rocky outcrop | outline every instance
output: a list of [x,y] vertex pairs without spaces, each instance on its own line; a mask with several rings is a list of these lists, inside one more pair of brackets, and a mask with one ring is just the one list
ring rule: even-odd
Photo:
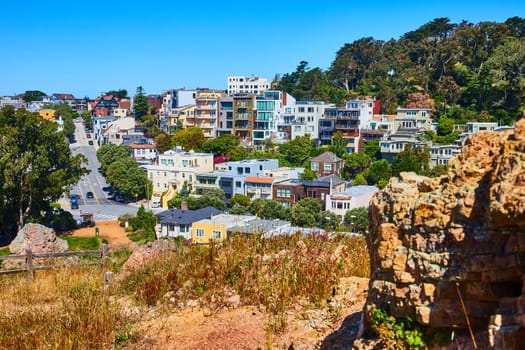
[[[22,255],[26,254],[26,250],[30,249],[33,254],[60,252],[68,251],[68,243],[67,241],[57,237],[54,230],[43,225],[32,223],[27,223],[18,233],[14,240],[10,243],[9,248],[11,255]],[[34,266],[46,266],[70,260],[78,260],[74,257],[66,258],[36,258],[32,261]],[[19,259],[15,260],[8,259],[4,261],[2,268],[6,269],[17,268],[25,267],[25,261]]]
[[479,132],[469,138],[461,154],[450,161],[448,175],[437,178],[429,178],[409,173],[403,173],[390,181],[386,188],[374,197],[371,204],[368,242],[371,262],[371,280],[366,308],[379,304],[387,304],[395,316],[411,316],[421,324],[433,327],[458,328],[466,329],[469,325],[477,333],[478,341],[499,348],[517,348],[517,342],[525,336],[525,120],[520,120],[514,129],[500,132]]

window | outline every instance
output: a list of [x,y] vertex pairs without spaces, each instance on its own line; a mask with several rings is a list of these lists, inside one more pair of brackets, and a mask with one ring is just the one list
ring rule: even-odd
[[241,181],[236,181],[236,187],[239,188],[241,187]]
[[332,169],[332,164],[328,163],[325,163],[324,166],[324,171],[331,171]]
[[196,229],[196,237],[199,238],[203,238],[204,236],[204,229]]
[[245,170],[244,170],[246,174],[250,174],[250,168],[249,167],[245,167]]
[[239,174],[243,174],[243,168],[242,167],[238,167],[237,169],[237,173]]
[[188,227],[188,225],[180,225],[179,227],[179,231],[182,233],[184,233],[189,232]]
[[221,232],[222,231],[214,230],[212,232],[212,238],[215,239],[221,239]]
[[319,164],[316,162],[312,162],[311,165],[311,170],[315,171],[319,170]]

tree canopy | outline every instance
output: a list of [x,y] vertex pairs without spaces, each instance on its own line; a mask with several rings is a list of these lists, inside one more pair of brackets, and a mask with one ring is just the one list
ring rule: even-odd
[[0,110],[0,143],[2,150],[0,157],[0,228],[4,234],[12,235],[28,221],[40,221],[44,212],[49,209],[49,204],[55,201],[84,175],[89,171],[81,165],[88,160],[82,155],[72,156],[71,150],[63,132],[58,132],[56,123],[44,120],[36,113],[31,113],[23,109],[14,110],[13,106],[7,106]]

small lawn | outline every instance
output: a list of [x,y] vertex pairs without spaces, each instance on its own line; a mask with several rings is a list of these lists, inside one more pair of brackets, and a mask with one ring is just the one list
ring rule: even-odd
[[7,248],[0,249],[0,256],[5,256],[10,255],[10,252],[9,247],[5,247]]
[[67,241],[69,245],[69,251],[90,250],[96,250],[101,249],[101,237],[83,237],[65,236],[60,237]]

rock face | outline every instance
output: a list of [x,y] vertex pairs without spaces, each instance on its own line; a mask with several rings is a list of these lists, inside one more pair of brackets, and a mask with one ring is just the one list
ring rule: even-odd
[[450,162],[448,175],[437,178],[429,178],[403,172],[399,179],[393,178],[386,188],[372,199],[368,241],[371,263],[371,280],[366,309],[373,305],[388,304],[392,313],[397,316],[411,316],[421,324],[433,327],[468,328],[466,315],[480,342],[499,348],[519,348],[519,340],[525,337],[525,120],[520,120],[514,129],[500,132],[480,132],[470,137],[461,154]]
[[[33,254],[41,253],[62,252],[68,250],[68,242],[62,239],[57,237],[53,229],[47,227],[39,224],[29,223],[24,226],[17,234],[15,238],[9,246],[10,252],[13,255],[24,255],[27,249],[31,249]],[[25,261],[21,260],[5,260],[2,266],[4,268],[17,268],[25,265]],[[46,259],[38,258],[33,262],[35,266],[44,265],[49,265],[52,259]]]

